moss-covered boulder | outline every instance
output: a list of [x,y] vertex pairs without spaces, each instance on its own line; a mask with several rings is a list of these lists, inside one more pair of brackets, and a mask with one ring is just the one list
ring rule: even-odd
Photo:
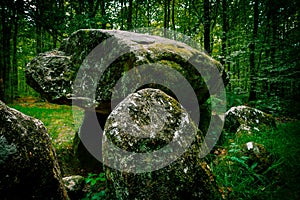
[[[210,95],[219,85],[217,78],[221,78],[225,80],[226,76],[222,67],[219,63],[210,57],[203,51],[197,50],[181,42],[176,41],[161,37],[116,30],[85,29],[76,31],[62,43],[59,49],[40,54],[27,65],[26,72],[27,83],[51,102],[62,104],[71,104],[73,100],[79,100],[75,102],[86,109],[96,105],[96,111],[103,113],[111,113],[110,101],[119,98],[125,98],[130,93],[123,92],[112,97],[112,91],[116,84],[125,73],[131,69],[147,64],[154,63],[158,66],[164,66],[168,69],[172,69],[176,70],[186,78],[193,88],[200,104],[206,101],[209,96],[208,88],[202,76],[206,76],[206,82],[210,84],[211,88]],[[175,75],[168,76],[168,70],[164,70],[165,74],[161,79],[171,83],[178,83],[177,86],[182,85]],[[143,79],[147,79],[139,68],[134,76]],[[78,78],[81,81],[74,87],[74,81],[80,68],[83,69]],[[124,91],[128,87],[126,80],[121,81]],[[92,93],[91,96],[96,93],[94,100],[86,97],[89,97],[88,89]],[[154,70],[150,74],[163,74]],[[93,49],[99,45],[101,44],[99,49]],[[197,69],[197,67],[201,70],[201,75]],[[164,88],[159,88],[168,93]],[[95,86],[96,90],[90,89]],[[106,71],[101,71],[106,67]],[[154,85],[150,87],[160,87]],[[128,94],[123,96],[124,93]]]
[[214,199],[218,198],[218,192],[212,175],[208,166],[204,160],[199,157],[201,144],[203,146],[203,136],[201,131],[197,129],[185,109],[173,98],[158,89],[146,88],[130,95],[121,102],[112,112],[109,116],[106,123],[103,138],[103,159],[106,164],[105,171],[108,181],[106,195],[107,199],[160,199],[165,200],[174,199]]
[[54,150],[51,144],[50,138],[45,127],[41,121],[25,115],[18,111],[10,108],[0,101],[0,176],[0,195],[2,200],[21,199],[43,199],[48,200],[69,199],[66,192],[62,181],[59,167]]
[[246,133],[250,134],[250,133],[263,131],[277,127],[276,126],[275,119],[269,114],[263,112],[257,109],[246,106],[236,106],[238,107],[233,107],[226,112],[225,114],[225,118],[224,131],[228,133]]

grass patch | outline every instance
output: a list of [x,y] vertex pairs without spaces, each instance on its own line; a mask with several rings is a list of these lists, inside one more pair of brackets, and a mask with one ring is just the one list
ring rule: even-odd
[[[261,132],[250,135],[233,135],[227,136],[226,141],[223,145],[216,148],[217,155],[213,155],[209,159],[211,168],[216,177],[217,184],[219,185],[225,199],[296,199],[300,199],[300,187],[298,183],[300,182],[300,174],[298,169],[300,168],[300,140],[299,131],[300,121],[285,123],[278,124],[277,130],[270,130],[265,132]],[[264,169],[259,171],[257,170],[259,163],[248,163],[249,158],[240,151],[246,143],[251,141],[262,144],[269,153],[272,163],[271,165]]]
[[79,108],[75,110],[75,114],[73,116],[73,111],[71,106],[63,105],[58,105],[45,102],[33,103],[20,103],[9,106],[18,110],[25,114],[33,117],[38,119],[42,121],[47,129],[53,145],[56,150],[58,160],[61,166],[61,170],[63,175],[67,176],[68,175],[80,174],[80,172],[75,173],[74,169],[78,166],[78,161],[75,160],[73,156],[72,144],[75,133],[78,129],[80,125],[81,120],[83,117],[83,111]]

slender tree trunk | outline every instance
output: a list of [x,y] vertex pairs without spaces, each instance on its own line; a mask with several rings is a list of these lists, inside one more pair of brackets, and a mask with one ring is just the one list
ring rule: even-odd
[[124,11],[125,7],[124,4],[124,0],[122,0],[120,1],[121,5],[121,25],[120,29],[123,30],[124,30]]
[[1,40],[0,51],[0,99],[1,101],[5,101],[4,85],[5,75],[5,70],[6,68],[4,60],[4,46],[5,36],[3,32],[3,31],[5,24],[5,13],[4,2],[2,1],[0,1],[1,11],[1,27],[2,31],[0,36]]
[[103,29],[106,29],[106,23],[107,25],[106,18],[106,10],[105,1],[103,0],[100,1],[100,6],[101,14],[103,21],[101,25],[102,30]]
[[171,0],[167,0],[167,24],[166,22],[167,26],[167,30],[168,29],[170,28],[171,18]]
[[176,30],[175,23],[175,0],[172,0],[172,26],[173,30]]
[[[216,0],[214,3],[214,9],[211,8],[211,4],[209,10],[214,10],[214,14],[213,16],[210,11],[210,15],[210,24],[209,22],[210,26],[210,30],[214,30],[214,29],[216,25],[218,20],[217,21],[219,14],[219,12],[220,0]],[[210,52],[213,52],[214,44],[214,38],[212,33],[210,36]]]
[[258,31],[258,19],[259,15],[258,4],[258,0],[255,0],[254,3],[254,15],[253,32],[253,36],[252,41],[249,47],[250,49],[250,90],[249,101],[253,101],[256,100],[256,92],[257,86],[256,82],[257,70],[255,66],[255,45],[257,37]]
[[129,4],[127,18],[127,30],[131,30],[133,28],[132,23],[132,16],[133,2],[132,0],[129,0]]
[[223,23],[222,27],[223,31],[222,38],[222,56],[221,63],[225,68],[226,62],[226,55],[227,57],[226,49],[227,43],[226,45],[227,41],[227,32],[228,32],[227,28],[228,24],[227,19],[227,0],[222,0],[222,10],[223,8],[222,13]]
[[36,52],[37,54],[41,53],[43,48],[42,37],[42,24],[43,22],[41,20],[43,16],[44,12],[44,2],[41,0],[37,0],[36,3],[36,11],[35,15],[36,19]]
[[167,30],[169,28],[170,16],[170,0],[164,0],[164,37],[168,37]]
[[17,10],[16,8],[14,15],[15,16],[14,23],[13,41],[13,47],[12,64],[12,98],[14,98],[17,96],[18,92],[18,69],[17,54],[17,50],[18,32],[18,20],[19,22]]
[[42,40],[41,42],[42,38],[41,40],[42,36],[42,30],[41,26],[37,23],[36,28],[36,53],[38,54],[42,52]]
[[209,0],[204,0],[204,5],[203,3],[204,7],[204,47],[208,54],[211,54],[210,41],[210,20],[211,22],[210,17],[210,5]]
[[1,65],[2,63],[1,69],[2,67],[2,76],[3,76],[2,80],[3,84],[2,83],[3,89],[3,95],[2,99],[7,103],[10,103],[12,100],[10,90],[11,86],[10,77],[11,64],[10,55],[11,48],[10,47],[11,33],[12,29],[11,24],[9,22],[11,15],[11,8],[9,4],[8,6],[8,2],[5,2],[1,1],[1,13],[2,33],[2,52],[3,50],[2,56],[4,56],[0,59],[2,59]]
[[163,27],[164,25],[164,36],[165,38],[167,34],[166,30],[167,26],[167,1],[169,0],[164,0],[164,22]]
[[134,25],[135,23],[135,28],[139,27],[138,26],[138,14],[139,4],[139,0],[136,0],[135,9],[135,21]]
[[176,33],[175,18],[175,0],[172,0],[172,18],[171,16],[172,20],[172,28],[174,31],[174,37],[173,35],[175,41],[176,39]]
[[150,1],[147,1],[147,27],[150,28],[151,24],[151,18],[150,20],[151,15],[150,12],[151,12],[150,8],[151,9],[150,5]]
[[276,46],[277,40],[277,26],[278,28],[277,23],[277,13],[276,8],[272,7],[274,6],[274,4],[270,5],[272,6],[271,11],[271,25],[272,31],[271,48],[271,64],[274,65],[276,64],[275,53],[276,53],[276,49],[277,45]]

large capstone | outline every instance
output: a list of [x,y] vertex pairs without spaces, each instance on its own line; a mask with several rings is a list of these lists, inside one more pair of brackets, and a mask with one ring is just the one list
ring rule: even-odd
[[[147,87],[159,88],[170,95],[173,95],[167,88],[171,85],[176,85],[180,93],[185,94],[186,88],[179,88],[183,83],[179,76],[175,74],[173,69],[180,73],[190,84],[195,92],[200,105],[207,100],[208,97],[214,93],[221,83],[219,80],[225,80],[226,75],[221,65],[210,57],[202,50],[197,50],[183,43],[162,37],[123,31],[115,30],[86,29],[76,31],[65,40],[63,42],[58,50],[54,50],[40,54],[27,65],[26,72],[27,83],[32,87],[43,95],[48,101],[63,104],[68,104],[75,103],[84,108],[96,107],[97,112],[109,114],[112,110],[111,105],[111,101],[116,102],[115,105],[140,86],[141,81],[146,80],[150,83]],[[152,82],[158,76],[162,82],[156,84]],[[116,85],[119,85],[119,90],[114,90]],[[208,90],[207,84],[210,84],[210,94]],[[131,69],[136,69],[130,73],[126,75]],[[130,80],[135,77],[135,81]],[[188,105],[183,105],[188,109]]]
[[45,127],[41,121],[25,115],[18,111],[10,108],[0,101],[0,176],[0,194],[2,200],[19,199],[43,199],[48,200],[69,199],[66,192],[62,181],[59,167],[56,159],[56,155]]
[[207,164],[200,156],[201,146],[205,146],[202,132],[197,129],[189,115],[179,102],[160,90],[156,89],[146,88],[132,94],[125,98],[112,112],[109,116],[106,122],[103,138],[102,150],[104,163],[106,164],[105,171],[108,181],[106,195],[107,199],[184,199],[213,199],[218,198],[218,191],[215,184],[214,179]]

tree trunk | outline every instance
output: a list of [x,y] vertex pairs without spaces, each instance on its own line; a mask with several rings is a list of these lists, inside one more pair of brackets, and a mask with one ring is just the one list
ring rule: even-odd
[[167,30],[169,28],[170,16],[170,0],[164,0],[164,37],[168,37]]
[[123,30],[124,30],[124,19],[125,15],[124,17],[124,11],[125,7],[124,4],[124,0],[120,0],[121,6],[121,25],[120,29]]
[[225,68],[226,62],[226,55],[227,57],[226,49],[227,43],[226,45],[227,41],[227,32],[228,32],[227,28],[228,24],[227,19],[227,0],[222,0],[222,10],[223,8],[222,13],[223,23],[222,27],[223,31],[222,38],[222,56],[221,63]]
[[101,12],[102,20],[101,28],[104,29],[106,29],[106,23],[107,25],[106,16],[106,9],[105,2],[106,1],[102,0],[100,2],[100,8]]
[[211,54],[210,41],[210,5],[209,0],[204,0],[204,47],[208,54]]
[[0,87],[4,88],[3,89],[3,96],[0,98],[6,103],[10,103],[12,99],[11,97],[10,90],[11,85],[10,80],[11,61],[10,58],[10,47],[11,33],[12,29],[10,24],[9,22],[11,15],[10,13],[11,9],[10,5],[7,5],[7,2],[5,2],[1,1],[1,13],[2,33],[2,56],[1,60],[2,60],[1,64],[2,64],[1,68],[2,74],[2,83]]
[[12,98],[14,99],[18,94],[18,69],[17,54],[17,50],[18,32],[18,24],[19,18],[18,14],[17,9],[15,9],[14,18],[14,24],[13,41],[13,47],[12,64]]
[[254,17],[253,32],[253,36],[252,41],[249,47],[250,49],[250,90],[249,101],[253,101],[256,100],[256,86],[257,86],[256,82],[257,70],[255,66],[255,45],[257,37],[258,31],[258,19],[259,15],[258,4],[258,0],[255,0],[254,3]]
[[127,18],[127,30],[131,30],[133,28],[132,25],[132,16],[133,2],[132,0],[129,0],[129,4]]
[[171,16],[172,20],[172,28],[174,31],[174,40],[176,40],[176,34],[175,30],[176,32],[175,19],[175,0],[172,0],[172,18]]
[[42,40],[41,42],[42,32],[41,34],[42,30],[40,29],[42,29],[40,25],[38,23],[36,26],[36,53],[38,54],[42,52]]
[[139,0],[136,0],[135,9],[135,26],[133,27],[137,28],[138,26],[138,14],[139,4]]
[[150,11],[151,7],[150,6],[150,2],[147,1],[147,28],[150,28],[151,24],[151,19],[150,18],[151,16]]

